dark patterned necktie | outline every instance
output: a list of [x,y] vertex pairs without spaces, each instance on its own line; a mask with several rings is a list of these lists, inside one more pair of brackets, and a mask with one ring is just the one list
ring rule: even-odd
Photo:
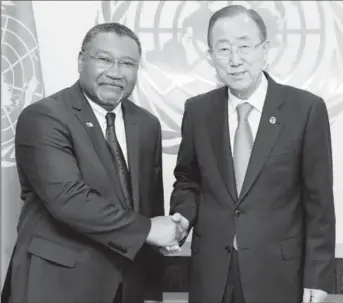
[[106,140],[113,159],[115,164],[116,170],[118,174],[123,191],[125,199],[126,205],[131,209],[133,209],[132,199],[131,192],[131,185],[129,171],[128,171],[124,156],[117,138],[115,130],[115,113],[110,112],[106,114],[107,129],[106,130]]

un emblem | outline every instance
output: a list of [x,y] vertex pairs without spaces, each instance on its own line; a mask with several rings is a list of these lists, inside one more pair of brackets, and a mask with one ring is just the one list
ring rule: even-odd
[[[279,82],[306,89],[323,97],[328,105],[331,121],[342,111],[342,91],[338,88],[343,81],[341,73],[335,72],[340,64],[343,49],[341,31],[334,31],[334,23],[328,19],[337,16],[334,20],[341,27],[342,18],[337,12],[342,11],[341,5],[336,3],[328,4],[319,1],[313,2],[297,1],[134,1],[103,1],[96,22],[122,22],[132,29],[140,38],[143,48],[142,67],[139,72],[139,82],[133,94],[136,103],[149,110],[161,120],[163,134],[163,152],[176,155],[180,141],[180,128],[185,100],[190,97],[210,90],[223,84],[218,82],[215,72],[208,59],[206,41],[208,21],[213,12],[228,4],[240,4],[258,11],[266,22],[270,47],[267,71]],[[337,45],[338,51],[334,52],[332,47]],[[332,37],[333,31],[337,35]]]
[[1,163],[2,167],[9,167],[15,165],[14,142],[15,131],[17,119],[20,113],[26,106],[35,101],[42,98],[43,94],[43,86],[39,83],[40,75],[38,56],[38,47],[36,39],[30,27],[33,24],[28,24],[23,20],[19,20],[15,18],[16,6],[20,4],[10,1],[2,1],[1,5],[2,13],[2,25],[1,48],[2,52],[1,65],[1,124],[2,128],[1,133]]

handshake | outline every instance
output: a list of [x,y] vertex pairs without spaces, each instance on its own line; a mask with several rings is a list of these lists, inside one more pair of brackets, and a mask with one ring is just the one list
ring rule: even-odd
[[179,213],[175,213],[174,215],[170,216],[160,216],[151,218],[151,228],[146,240],[146,243],[151,245],[157,247],[162,254],[166,255],[172,253],[179,252],[180,250],[179,242],[187,236],[189,225],[189,221]]

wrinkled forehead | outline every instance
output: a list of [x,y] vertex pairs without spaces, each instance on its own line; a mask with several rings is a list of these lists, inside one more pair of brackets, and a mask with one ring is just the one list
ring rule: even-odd
[[228,16],[222,17],[216,21],[212,29],[211,35],[212,45],[216,44],[219,41],[228,41],[232,43],[241,41],[252,42],[258,42],[261,36],[260,31],[256,23],[247,13],[243,13],[233,16]]

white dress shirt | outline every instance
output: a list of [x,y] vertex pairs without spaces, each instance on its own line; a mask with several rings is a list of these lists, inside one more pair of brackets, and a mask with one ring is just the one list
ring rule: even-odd
[[232,94],[228,90],[228,114],[229,128],[231,148],[232,154],[234,153],[234,138],[235,134],[238,124],[238,114],[236,109],[238,105],[247,102],[252,105],[253,109],[251,111],[249,115],[248,120],[253,136],[253,140],[255,140],[258,129],[267,92],[268,82],[266,78],[263,73],[262,79],[260,84],[253,94],[248,99],[244,100],[238,98]]
[[[115,130],[118,141],[121,148],[127,165],[128,165],[127,145],[126,138],[125,125],[123,117],[122,105],[121,103],[111,112],[114,112],[116,116],[115,121]],[[109,112],[93,101],[85,95],[85,96],[89,103],[98,121],[105,139],[106,139],[106,130],[107,126],[106,119],[106,114]]]

